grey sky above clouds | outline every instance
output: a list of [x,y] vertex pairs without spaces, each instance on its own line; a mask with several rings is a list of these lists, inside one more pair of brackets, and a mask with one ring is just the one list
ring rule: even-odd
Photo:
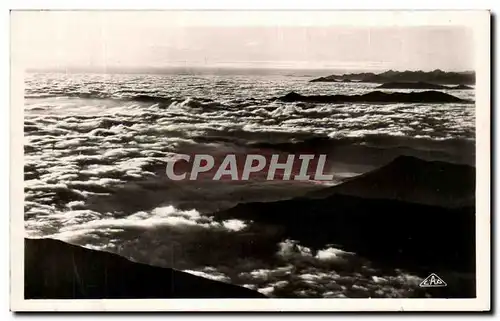
[[295,68],[312,69],[316,68],[370,70],[392,69],[401,70],[431,70],[435,69],[452,70],[473,70],[474,37],[471,29],[458,25],[417,26],[413,25],[384,25],[370,26],[348,20],[331,24],[325,23],[294,23],[266,15],[250,14],[250,18],[241,14],[239,19],[234,16],[221,24],[221,19],[231,14],[204,12],[185,14],[173,12],[97,12],[31,12],[14,16],[12,31],[17,50],[13,55],[28,67],[41,68],[66,67],[101,68],[105,66],[117,68],[160,68],[172,66],[260,68]]

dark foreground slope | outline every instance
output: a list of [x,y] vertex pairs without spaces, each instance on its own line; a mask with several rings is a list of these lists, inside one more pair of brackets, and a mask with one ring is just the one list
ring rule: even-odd
[[49,239],[25,239],[25,299],[105,299],[158,298],[260,298],[265,297],[257,292],[245,288],[203,278],[171,269],[151,266],[132,262],[115,254],[87,249],[57,240]]
[[386,93],[379,91],[375,91],[361,95],[316,95],[306,96],[293,92],[291,92],[284,96],[277,98],[280,100],[286,102],[300,102],[323,103],[344,103],[349,102],[372,103],[469,103],[471,102],[442,92],[434,91],[403,93]]
[[[333,244],[338,248],[355,253],[385,267],[405,269],[424,278],[431,273],[435,273],[447,279],[448,287],[433,291],[434,295],[444,297],[475,297],[475,209],[473,201],[463,203],[461,199],[456,207],[415,203],[419,198],[382,198],[383,194],[367,197],[339,194],[330,189],[327,193],[277,202],[240,204],[234,208],[214,214],[217,218],[224,219],[234,217],[272,225],[281,229],[283,239],[293,239],[314,250],[319,250],[327,244]],[[386,174],[394,170],[388,179],[393,179],[402,173],[398,171],[397,167],[410,171],[413,166],[418,174],[436,172],[436,164],[418,160],[418,165],[411,158],[402,158],[386,168],[379,169],[379,173]],[[460,178],[459,169],[455,168],[448,173],[448,184],[462,185],[455,190],[457,199],[474,192],[474,180]],[[348,184],[353,184],[365,192],[378,185],[374,180],[379,179],[381,188],[385,189],[382,175],[366,176],[351,180]],[[427,175],[429,190],[435,189],[436,198],[440,196],[439,186],[440,182]],[[416,194],[421,189],[419,181],[405,180],[408,194],[414,186]],[[447,199],[453,196],[454,190],[450,187],[443,197]],[[443,171],[450,171],[447,167],[438,164]],[[457,275],[461,275],[465,278],[457,281]],[[442,203],[434,199],[430,203]]]

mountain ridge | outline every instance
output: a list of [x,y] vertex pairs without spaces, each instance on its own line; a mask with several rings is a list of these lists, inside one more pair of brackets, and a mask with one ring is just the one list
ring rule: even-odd
[[446,72],[439,69],[427,72],[419,70],[417,71],[398,71],[390,70],[380,73],[367,72],[361,73],[353,73],[338,75],[334,74],[325,77],[321,77],[310,80],[310,82],[333,82],[341,80],[346,80],[373,83],[382,83],[399,81],[402,82],[416,82],[420,81],[441,84],[458,84],[471,85],[475,84],[475,72],[471,71],[457,72],[452,71]]
[[475,168],[471,166],[462,164],[456,164],[440,161],[427,161],[411,156],[399,156],[387,164],[372,171],[351,178],[338,185],[306,194],[306,197],[321,198],[336,194],[378,199],[389,199],[421,204],[454,208],[474,205],[475,193]]
[[[321,249],[326,244],[336,244],[343,250],[351,252],[388,266],[404,268],[424,274],[431,270],[463,271],[467,273],[475,273],[475,205],[473,200],[466,200],[451,206],[445,201],[453,196],[453,189],[443,196],[445,202],[421,202],[429,193],[415,199],[377,195],[370,197],[366,195],[351,195],[333,192],[344,184],[350,184],[357,181],[357,188],[371,176],[367,174],[349,179],[346,183],[324,189],[328,192],[321,195],[308,194],[291,199],[272,202],[241,203],[233,208],[212,214],[217,219],[237,218],[280,227],[283,239],[293,239],[312,249]],[[465,171],[466,178],[474,170],[469,166],[456,165],[443,162],[427,162],[414,157],[403,156],[396,159],[377,172],[386,175],[388,169],[395,172],[392,178],[415,167],[420,174],[426,172],[433,173],[443,170],[447,172],[446,177],[453,178],[461,171]],[[472,179],[461,183],[465,186],[457,192],[458,196],[464,190],[474,196],[474,183]],[[374,185],[368,180],[368,191],[385,187]],[[411,196],[412,186],[407,186],[407,191]],[[418,182],[425,181],[428,177],[422,177]],[[442,177],[436,177],[437,183]],[[382,174],[374,177],[380,179]],[[395,190],[401,187],[396,185]]]
[[360,95],[309,95],[311,96],[302,95],[293,91],[283,96],[276,98],[277,99],[284,102],[299,102],[322,103],[345,103],[349,102],[372,103],[473,103],[471,101],[438,91],[434,91],[429,91],[404,93],[400,92],[387,93],[380,91],[374,91]]
[[113,253],[89,249],[54,239],[45,238],[39,239],[25,238],[25,274],[24,293],[25,299],[132,299],[175,298],[265,298],[265,296],[255,291],[234,285],[204,278],[169,268],[164,268],[133,262],[125,258]]

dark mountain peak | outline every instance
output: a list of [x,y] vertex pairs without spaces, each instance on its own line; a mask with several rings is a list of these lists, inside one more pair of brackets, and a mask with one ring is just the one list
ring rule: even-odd
[[463,84],[458,85],[454,86],[449,86],[432,83],[421,81],[397,81],[393,82],[387,82],[375,88],[390,89],[427,89],[450,90],[458,90],[473,89],[473,88]]
[[291,98],[302,97],[302,95],[297,93],[293,91],[289,93],[284,96],[284,98]]
[[475,84],[475,73],[470,71],[462,72],[446,72],[437,68],[436,70],[427,72],[421,70],[415,71],[405,70],[407,71],[399,71],[389,70],[378,74],[370,73],[364,73],[336,75],[332,75],[311,80],[311,82],[331,82],[335,79],[347,79],[373,83],[384,83],[394,81],[401,81],[414,82],[421,81],[439,84]]
[[389,70],[380,74],[381,75],[388,76],[393,75],[397,72],[395,71],[391,69],[392,70]]

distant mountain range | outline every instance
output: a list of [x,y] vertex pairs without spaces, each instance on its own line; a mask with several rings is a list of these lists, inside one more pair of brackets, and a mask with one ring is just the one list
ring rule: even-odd
[[372,103],[421,103],[425,102],[430,103],[471,103],[471,101],[459,98],[449,94],[437,91],[429,91],[404,93],[400,92],[390,93],[386,93],[379,91],[374,91],[361,95],[313,95],[307,96],[299,94],[295,92],[291,92],[284,96],[276,98],[279,100],[286,102],[299,102],[322,103],[344,103],[349,102]]
[[469,90],[474,88],[462,84],[454,86],[447,86],[443,85],[424,82],[418,81],[420,82],[393,82],[385,83],[375,88],[378,89],[423,89],[446,90]]
[[471,85],[475,84],[475,72],[471,71],[459,72],[447,72],[437,69],[429,72],[419,71],[395,71],[391,70],[378,74],[370,72],[366,73],[352,73],[340,75],[331,75],[310,80],[310,82],[339,82],[351,81],[375,83],[402,82],[425,82],[437,84],[456,84]]

